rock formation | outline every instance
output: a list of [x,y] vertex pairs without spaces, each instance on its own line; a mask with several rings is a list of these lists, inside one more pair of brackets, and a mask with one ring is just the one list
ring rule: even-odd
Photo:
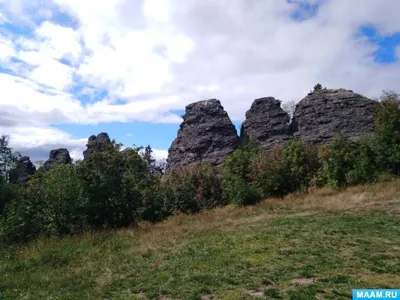
[[187,106],[185,114],[176,138],[169,149],[166,170],[167,173],[176,168],[198,162],[207,163],[218,165],[222,163],[223,159],[234,151],[239,146],[239,138],[235,127],[232,123],[228,115],[218,99],[211,99],[193,103]]
[[49,159],[43,164],[43,169],[48,170],[55,164],[71,164],[72,160],[69,153],[67,149],[63,148],[52,150],[51,150],[49,155]]
[[312,142],[318,144],[325,144],[329,142],[340,132],[352,140],[356,139],[365,133],[374,131],[374,122],[373,118],[375,105],[376,102],[357,94],[350,90],[340,89],[325,89],[323,90],[310,93],[297,104],[292,123],[292,128],[294,135],[305,141]]
[[36,171],[36,168],[34,164],[30,161],[30,157],[28,156],[22,156],[18,161],[15,168],[10,172],[10,182],[12,183],[16,183],[27,182],[29,178],[30,175],[34,175]]
[[290,129],[290,118],[287,112],[284,111],[281,107],[281,101],[271,97],[264,98],[255,99],[250,109],[246,113],[246,118],[241,127],[241,137],[242,141],[247,141],[251,139],[255,140],[261,147],[269,149],[290,139],[292,136]]
[[97,136],[93,135],[89,137],[87,145],[87,149],[83,152],[84,160],[87,160],[93,152],[100,151],[102,151],[107,148],[107,146],[111,145],[111,141],[109,136],[108,134],[103,132],[98,135]]

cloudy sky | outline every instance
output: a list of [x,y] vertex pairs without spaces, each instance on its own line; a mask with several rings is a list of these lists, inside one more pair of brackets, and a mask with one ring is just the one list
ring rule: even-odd
[[400,92],[400,0],[394,0],[111,0],[0,0],[0,134],[11,134],[12,146],[35,161],[45,159],[51,149],[62,147],[68,148],[75,159],[80,158],[89,135],[105,132],[126,146],[150,144],[158,157],[163,157],[176,135],[185,105],[203,99],[216,98],[220,100],[238,128],[254,98],[273,96],[283,101],[299,101],[318,82],[330,88],[347,88],[370,97],[377,97],[384,88]]

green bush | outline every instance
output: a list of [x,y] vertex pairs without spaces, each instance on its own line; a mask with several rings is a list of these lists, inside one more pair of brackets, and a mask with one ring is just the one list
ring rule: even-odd
[[207,164],[195,164],[186,167],[177,169],[166,175],[163,181],[163,187],[165,192],[166,204],[171,212],[176,213],[193,213],[227,204],[227,198],[222,183],[221,179],[216,169],[217,168]]
[[262,198],[257,189],[251,186],[250,171],[251,173],[251,163],[254,157],[260,150],[252,140],[235,151],[228,157],[225,160],[221,167],[222,180],[227,192],[230,202],[239,205],[247,205],[256,203]]
[[18,201],[13,201],[7,206],[2,218],[0,233],[2,239],[11,242],[17,242],[26,241],[41,235],[52,236],[58,236],[80,232],[86,228],[85,207],[86,209],[87,200],[81,180],[80,180],[75,167],[71,165],[61,165],[53,168],[49,171],[38,176],[33,176],[29,182],[19,186],[19,196]]
[[348,183],[348,175],[354,168],[357,158],[357,154],[360,150],[358,145],[348,139],[342,134],[338,134],[330,144],[320,147],[319,152],[319,158],[322,165],[322,175],[326,184],[334,188],[338,188],[346,186]]
[[4,177],[0,175],[0,216],[3,212],[3,211],[8,203],[10,203],[16,199],[17,195],[14,187],[10,184],[6,183]]
[[140,155],[138,149],[133,149],[129,148],[121,152],[120,146],[113,141],[108,147],[100,152],[93,153],[88,160],[83,161],[78,164],[79,174],[88,196],[87,215],[89,225],[95,228],[117,227],[126,226],[135,222],[139,215],[139,211],[143,203],[143,190],[150,186],[152,178],[147,165]]
[[359,145],[354,148],[355,153],[353,165],[346,175],[346,184],[353,185],[371,182],[375,182],[379,175],[377,163],[377,156],[374,150],[374,146],[376,143],[376,139],[374,135],[369,136],[364,136],[361,140]]
[[268,151],[261,152],[253,159],[252,163],[251,176],[253,185],[262,191],[263,197],[274,196],[282,196],[288,193],[304,189],[310,186],[312,180],[319,168],[318,156],[316,147],[294,139],[283,145]]
[[374,146],[374,150],[377,155],[376,161],[379,167],[380,171],[386,172],[389,171],[396,175],[400,175],[400,98],[397,93],[390,91],[384,91],[379,103],[376,108],[375,119],[375,128],[376,142]]

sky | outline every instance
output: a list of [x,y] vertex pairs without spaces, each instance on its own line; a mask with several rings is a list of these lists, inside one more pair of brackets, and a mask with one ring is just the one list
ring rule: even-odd
[[11,146],[34,161],[46,160],[51,149],[67,148],[74,159],[80,159],[90,135],[106,132],[115,140],[127,147],[134,145],[151,145],[157,158],[165,158],[169,147],[176,135],[186,104],[212,98],[219,99],[238,129],[254,99],[262,97],[272,96],[285,102],[292,101],[299,102],[318,82],[329,88],[346,88],[369,97],[378,97],[384,88],[400,92],[400,0],[187,0],[0,0],[0,134],[11,135]]

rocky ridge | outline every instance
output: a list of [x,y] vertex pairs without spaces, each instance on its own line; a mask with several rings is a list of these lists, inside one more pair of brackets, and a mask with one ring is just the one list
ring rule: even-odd
[[205,163],[209,163],[213,165],[217,165],[221,164],[225,157],[232,153],[239,145],[239,138],[235,127],[218,99],[210,99],[193,103],[186,106],[185,113],[176,138],[169,149],[166,170],[167,173],[174,169],[190,164],[198,162]]
[[95,136],[96,135],[92,135],[88,138],[88,142],[86,145],[87,148],[83,153],[84,160],[88,160],[92,154],[93,153],[97,151],[102,151],[106,149],[110,144],[111,146],[111,140],[108,134],[104,132],[103,132]]
[[374,131],[374,111],[376,102],[361,95],[357,94],[350,90],[342,89],[325,89],[310,93],[297,104],[292,123],[292,128],[295,136],[305,141],[317,144],[324,144],[328,143],[340,132],[344,134],[347,138],[354,140],[358,139],[362,134]]
[[241,127],[241,138],[243,141],[254,140],[262,147],[267,148],[271,148],[292,138],[292,134],[290,128],[290,118],[287,112],[284,111],[281,107],[281,101],[276,99],[273,97],[255,99],[250,109],[246,113],[246,118]]
[[[220,165],[226,157],[238,148],[240,143],[252,139],[265,149],[270,149],[287,141],[294,137],[316,144],[327,144],[339,133],[343,133],[348,139],[356,140],[365,133],[374,132],[374,113],[376,102],[350,90],[342,89],[323,89],[323,90],[311,92],[296,105],[292,121],[287,113],[281,107],[281,101],[272,97],[256,98],[246,113],[246,117],[241,127],[241,133],[239,139],[236,129],[219,100],[215,99],[203,100],[187,105],[176,137],[169,148],[165,174],[180,167],[196,163],[209,163],[213,165]],[[96,136],[92,135],[88,138],[87,149],[83,152],[84,160],[89,160],[92,153],[104,150],[113,143],[107,133],[103,132]],[[29,176],[34,174],[36,170],[29,157],[25,156],[19,160],[13,174],[13,182],[23,182],[28,180]],[[47,170],[54,164],[67,164],[73,162],[66,148],[52,150],[43,167]]]
[[51,150],[49,155],[49,159],[42,165],[45,170],[49,170],[53,165],[60,164],[69,164],[73,163],[68,150],[64,148],[58,148],[60,149]]

